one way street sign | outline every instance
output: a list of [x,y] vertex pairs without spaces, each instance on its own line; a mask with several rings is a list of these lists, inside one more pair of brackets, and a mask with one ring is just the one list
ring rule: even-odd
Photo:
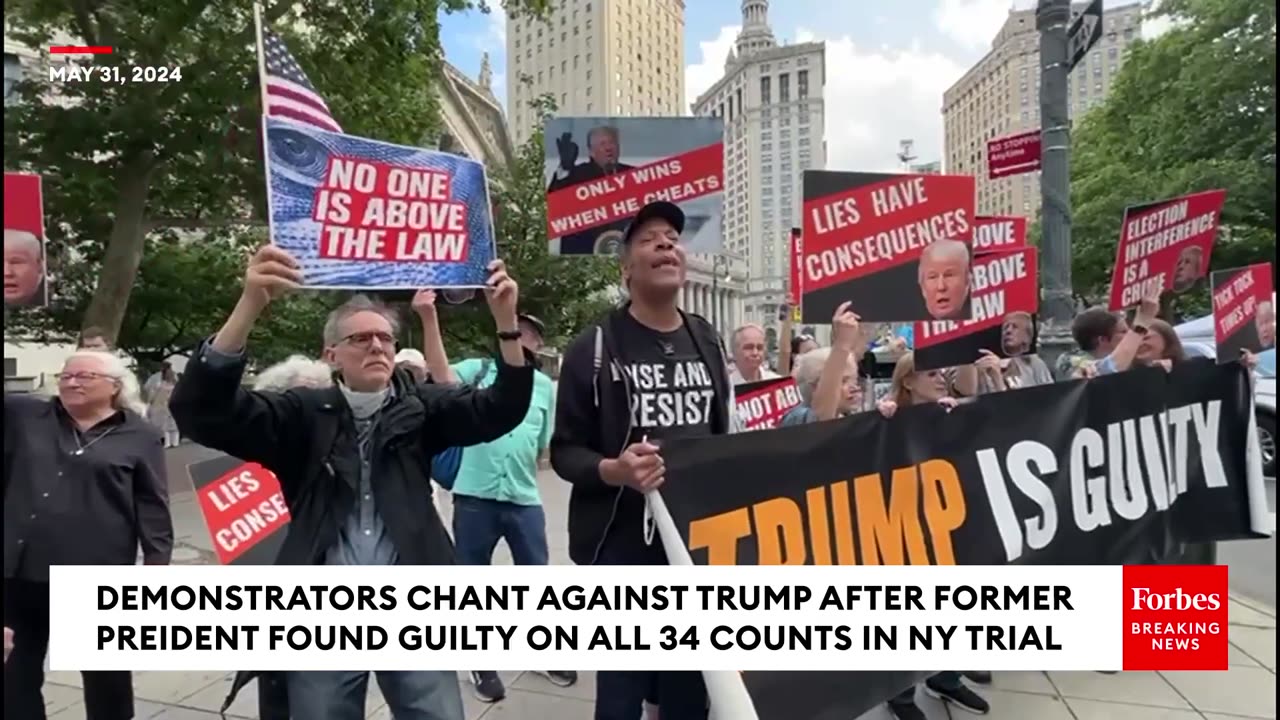
[[1077,65],[1100,39],[1103,31],[1103,15],[1102,0],[1093,0],[1089,5],[1075,20],[1070,26],[1068,34],[1068,55],[1070,59],[1069,69],[1073,70]]

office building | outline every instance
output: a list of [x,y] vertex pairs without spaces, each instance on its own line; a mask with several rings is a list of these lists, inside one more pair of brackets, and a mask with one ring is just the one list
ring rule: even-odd
[[725,181],[724,251],[718,264],[731,268],[739,264],[745,269],[746,283],[741,319],[765,326],[767,335],[775,339],[780,325],[778,305],[785,302],[790,263],[790,229],[801,225],[803,171],[826,167],[824,128],[825,45],[820,42],[779,45],[768,23],[768,0],[742,0],[742,30],[728,56],[723,77],[698,97],[692,108],[695,115],[721,116],[725,125]]
[[521,14],[507,19],[507,107],[517,147],[529,138],[539,117],[529,103],[545,95],[555,99],[558,116],[676,116],[684,114],[684,0],[549,0],[550,11],[544,19]]
[[[1039,42],[1034,9],[1011,11],[992,43],[992,49],[954,85],[945,92],[942,109],[944,124],[944,165],[947,173],[972,175],[977,179],[978,213],[992,215],[1016,215],[1034,218],[1040,205],[1039,172],[988,180],[986,150],[988,140],[1037,129],[1041,126],[1039,97],[1040,77]],[[1092,107],[1101,103],[1126,58],[1129,45],[1141,36],[1143,4],[1134,3],[1104,8],[1102,38],[1072,72],[1068,82],[1070,118],[1079,118]],[[1073,15],[1085,10],[1087,2],[1073,4]]]

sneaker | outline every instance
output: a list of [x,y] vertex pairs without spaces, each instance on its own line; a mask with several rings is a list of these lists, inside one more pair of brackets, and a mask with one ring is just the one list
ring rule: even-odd
[[505,696],[505,689],[501,680],[496,672],[489,671],[479,672],[473,670],[470,674],[473,685],[473,691],[476,698],[480,701],[486,703],[493,703],[502,700]]
[[990,685],[993,679],[991,671],[966,671],[961,674],[971,681],[983,685]]
[[553,684],[559,687],[569,687],[575,684],[578,679],[578,675],[576,671],[534,671],[547,679]]
[[923,711],[913,702],[908,703],[888,703],[887,705],[890,715],[897,720],[928,720]]
[[927,694],[944,702],[971,713],[983,715],[988,713],[990,709],[989,703],[974,691],[963,685],[953,688],[941,688],[927,680],[923,687]]

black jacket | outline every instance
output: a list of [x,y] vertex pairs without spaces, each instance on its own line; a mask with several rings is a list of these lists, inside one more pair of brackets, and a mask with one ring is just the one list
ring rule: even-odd
[[119,411],[95,428],[83,452],[79,452],[72,421],[57,398],[4,393],[5,448],[4,505],[4,576],[47,582],[50,565],[134,565],[140,546],[146,564],[168,564],[175,539],[168,498],[168,483],[161,433],[143,418],[129,410]]
[[[277,564],[319,564],[338,537],[340,527],[353,509],[360,462],[354,422],[340,388],[299,388],[280,393],[256,393],[241,386],[244,361],[220,367],[207,356],[204,344],[183,373],[171,397],[170,410],[182,434],[199,443],[268,468],[278,477],[290,515],[290,527]],[[374,451],[373,489],[376,504],[403,565],[453,564],[453,546],[431,500],[430,459],[446,447],[475,445],[496,440],[517,427],[527,413],[533,381],[532,367],[512,367],[499,361],[496,382],[484,391],[461,385],[415,384],[407,370],[397,370],[393,376],[395,399],[384,410]]]
[[[625,489],[605,485],[598,472],[600,460],[619,457],[631,433],[630,380],[618,363],[617,324],[630,305],[623,305],[607,314],[600,323],[583,331],[567,348],[562,362],[556,406],[556,422],[550,445],[551,464],[559,476],[573,484],[569,504],[569,555],[576,564],[595,564]],[[724,350],[715,329],[701,316],[681,312],[686,326],[690,331],[699,354],[711,372],[716,400],[712,423],[712,434],[724,434],[739,430],[737,413],[732,411],[734,400]]]

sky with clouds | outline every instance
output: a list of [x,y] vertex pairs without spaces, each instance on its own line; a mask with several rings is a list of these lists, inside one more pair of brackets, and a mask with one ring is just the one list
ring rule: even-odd
[[[890,170],[900,167],[895,157],[900,139],[913,138],[919,163],[942,158],[942,93],[987,52],[1009,9],[1034,7],[1036,0],[912,0],[836,2],[829,0],[789,0],[771,3],[769,21],[779,42],[826,41],[826,117],[829,169]],[[690,101],[722,75],[725,58],[741,26],[740,0],[685,1],[686,101]],[[487,15],[475,11],[443,17],[441,34],[448,61],[475,78],[483,52],[490,54],[497,97],[505,99],[505,19],[499,10]]]

